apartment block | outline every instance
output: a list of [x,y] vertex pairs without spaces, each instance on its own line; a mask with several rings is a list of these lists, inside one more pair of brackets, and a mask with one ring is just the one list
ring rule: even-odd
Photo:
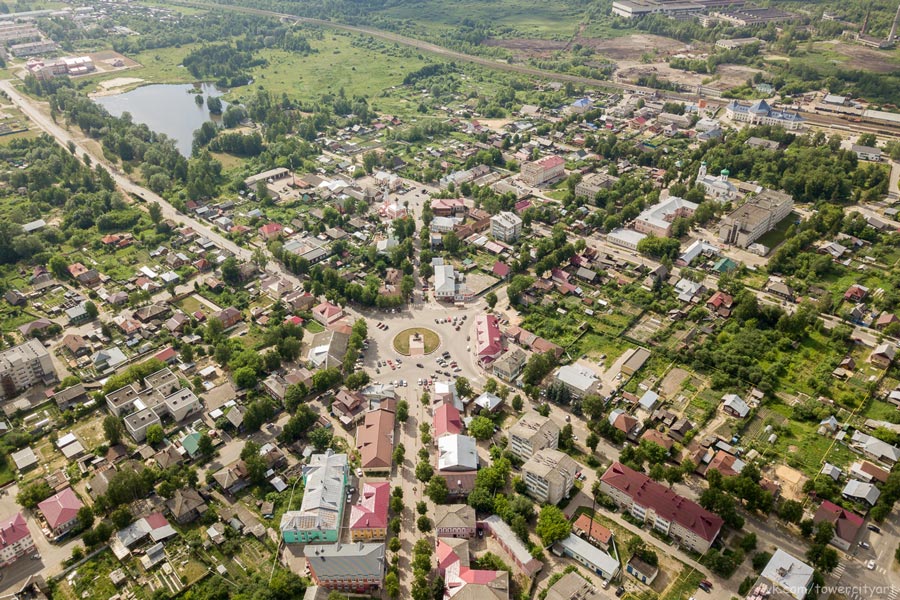
[[557,504],[567,496],[574,485],[576,473],[579,469],[578,464],[569,456],[558,450],[546,448],[537,452],[529,459],[525,463],[522,468],[527,494],[540,503]]
[[764,189],[758,194],[751,197],[742,205],[724,217],[720,223],[719,237],[722,242],[746,248],[762,236],[773,229],[790,214],[793,208],[793,199],[788,193]]
[[515,241],[521,236],[523,221],[519,216],[511,212],[501,212],[490,218],[491,230],[491,234],[494,239],[510,243]]
[[7,399],[13,397],[20,392],[38,383],[48,384],[56,381],[57,375],[49,353],[39,340],[32,339],[24,343],[0,352],[0,399]]
[[558,447],[560,429],[558,425],[548,417],[543,417],[535,413],[525,415],[509,429],[509,448],[511,452],[522,460],[527,461],[538,451],[547,448],[554,449]]

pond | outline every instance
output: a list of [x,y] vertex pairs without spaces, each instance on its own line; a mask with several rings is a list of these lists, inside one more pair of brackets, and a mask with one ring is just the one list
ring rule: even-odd
[[[190,84],[154,84],[140,87],[125,93],[95,97],[94,101],[102,106],[111,114],[118,117],[126,112],[130,113],[134,122],[144,124],[157,133],[164,134],[173,139],[179,152],[185,156],[190,156],[192,147],[193,134],[205,122],[210,120],[217,121],[219,116],[210,114],[205,103],[198,105],[195,101],[195,90],[200,89],[204,99],[208,96],[218,97],[223,94],[212,84],[204,84],[200,87]],[[227,104],[223,101],[223,109]]]

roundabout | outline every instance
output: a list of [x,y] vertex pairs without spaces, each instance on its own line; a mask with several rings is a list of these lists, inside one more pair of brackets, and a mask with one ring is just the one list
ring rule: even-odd
[[395,351],[404,356],[424,356],[432,353],[440,346],[440,338],[437,333],[428,328],[420,327],[415,327],[402,330],[393,338],[392,344]]

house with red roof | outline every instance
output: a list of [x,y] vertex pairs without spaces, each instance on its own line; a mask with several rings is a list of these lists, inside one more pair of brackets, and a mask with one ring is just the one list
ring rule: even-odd
[[460,412],[456,406],[451,402],[442,404],[435,409],[433,421],[434,439],[436,440],[445,435],[453,435],[462,433],[462,429],[463,425]]
[[475,318],[475,338],[474,343],[476,356],[480,364],[483,366],[491,363],[503,353],[502,335],[497,317],[491,314],[483,314]]
[[721,531],[724,521],[717,515],[703,508],[698,504],[679,495],[667,487],[655,482],[646,475],[638,472],[618,462],[614,462],[601,477],[600,484],[601,490],[635,517],[650,524],[660,532],[673,538],[692,550],[701,554],[706,553]]
[[350,519],[350,525],[351,541],[355,542],[385,540],[388,522],[388,511],[390,496],[390,484],[386,482],[370,483],[366,482],[361,488],[359,502],[351,506]]
[[271,222],[264,225],[259,228],[259,233],[267,242],[279,238],[282,232],[283,227],[280,223]]
[[47,528],[53,537],[60,537],[70,531],[77,522],[77,514],[83,505],[72,489],[69,487],[39,503],[37,507],[44,520]]
[[827,500],[820,505],[813,518],[814,523],[826,521],[832,524],[834,528],[834,536],[829,543],[847,552],[855,544],[858,534],[864,523],[863,517],[845,509]]
[[343,309],[327,301],[325,301],[316,306],[312,310],[312,314],[314,319],[326,327],[339,320],[344,316]]
[[707,308],[713,313],[723,317],[729,317],[734,301],[732,296],[721,291],[717,291],[713,295],[707,302]]
[[574,522],[572,528],[572,532],[581,537],[598,546],[605,551],[608,551],[613,535],[612,531],[588,515],[583,513]]
[[444,596],[445,600],[455,597],[490,600],[509,600],[509,573],[505,571],[471,569],[468,544],[468,540],[453,538],[439,538],[435,552],[438,568],[438,573],[444,580],[445,591]]
[[26,521],[21,513],[16,513],[16,515],[0,520],[0,567],[5,567],[13,563],[20,557],[34,550],[34,542]]
[[501,279],[505,279],[509,276],[510,272],[510,267],[501,261],[496,261],[492,268],[492,273],[496,276]]

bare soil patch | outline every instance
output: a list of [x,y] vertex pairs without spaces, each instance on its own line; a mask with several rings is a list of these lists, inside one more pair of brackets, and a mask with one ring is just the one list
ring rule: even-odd
[[689,50],[683,42],[669,38],[648,34],[635,34],[626,36],[606,39],[577,37],[574,41],[584,46],[589,47],[601,54],[614,60],[639,60],[644,53],[670,55]]
[[880,73],[886,73],[900,70],[900,66],[894,59],[896,54],[892,51],[881,51],[855,44],[839,43],[834,44],[833,49],[837,52],[851,59],[844,65],[852,69],[872,71]]
[[683,382],[690,377],[690,373],[684,369],[676,367],[669,371],[661,383],[661,393],[667,398],[672,398],[681,390]]

